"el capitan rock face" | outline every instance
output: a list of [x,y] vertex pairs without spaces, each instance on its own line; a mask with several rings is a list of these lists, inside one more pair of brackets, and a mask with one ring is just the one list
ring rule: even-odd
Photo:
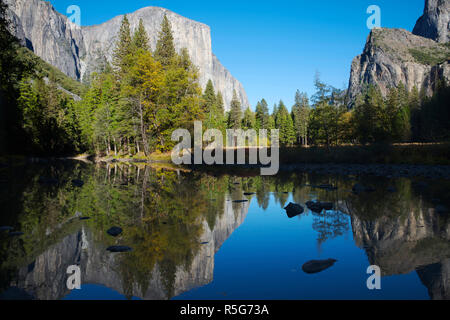
[[446,0],[426,0],[425,6],[424,13],[418,20],[413,31],[413,34],[428,38],[434,40],[438,42],[445,43],[450,41],[450,1]]
[[[44,60],[56,67],[69,76],[78,80],[87,80],[91,72],[95,71],[100,63],[105,60],[111,61],[115,45],[123,16],[118,16],[100,25],[84,27],[80,27],[70,22],[67,17],[57,12],[49,2],[38,0],[5,0],[10,9],[9,14],[14,34],[29,48]],[[246,93],[241,83],[233,77],[212,52],[211,36],[210,29],[207,25],[190,20],[163,8],[153,7],[147,7],[127,15],[133,32],[138,25],[139,19],[143,19],[144,25],[150,39],[150,48],[155,49],[158,35],[163,17],[166,15],[170,21],[173,29],[175,45],[177,49],[187,48],[193,62],[200,69],[200,83],[203,88],[210,78],[213,82],[215,89],[222,92],[227,111],[235,90],[243,108],[249,105]]]

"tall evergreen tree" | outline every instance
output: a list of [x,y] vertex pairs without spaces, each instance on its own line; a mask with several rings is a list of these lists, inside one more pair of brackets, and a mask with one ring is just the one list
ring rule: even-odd
[[308,97],[306,93],[301,93],[297,90],[295,98],[295,103],[292,109],[292,115],[294,123],[295,133],[296,131],[297,142],[303,145],[308,145],[308,129],[310,108],[309,103]]
[[236,91],[233,92],[233,97],[231,103],[231,107],[229,115],[228,124],[228,128],[231,129],[240,129],[241,127],[242,113],[242,107],[240,102],[237,97]]
[[118,42],[117,40],[115,51],[114,49],[113,64],[120,80],[123,76],[127,72],[131,64],[130,57],[133,51],[132,48],[132,40],[129,20],[125,14],[119,31]]
[[156,48],[154,55],[157,61],[161,63],[163,67],[166,67],[172,63],[176,53],[171,25],[166,15],[165,14],[161,25],[161,29],[157,43]]
[[138,28],[136,30],[133,37],[133,46],[135,50],[142,50],[149,51],[150,47],[149,46],[149,38],[144,26],[143,21],[144,20],[140,19]]
[[280,143],[283,145],[290,146],[294,145],[295,141],[295,133],[292,118],[285,105],[281,100],[278,106],[276,115],[275,119],[275,123],[276,129],[280,129]]
[[255,129],[255,124],[256,122],[255,115],[250,108],[249,106],[244,112],[242,123],[242,129],[244,130]]
[[265,99],[262,99],[261,101],[257,103],[256,110],[255,109],[256,124],[255,122],[256,129],[269,129],[269,114],[268,105]]

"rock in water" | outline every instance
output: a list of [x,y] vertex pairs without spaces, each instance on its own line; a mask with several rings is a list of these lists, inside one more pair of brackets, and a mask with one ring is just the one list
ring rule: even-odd
[[237,203],[244,203],[249,201],[247,200],[235,200],[232,202]]
[[247,196],[251,196],[257,194],[253,192],[245,192],[244,195]]
[[132,251],[132,248],[125,246],[111,246],[107,248],[107,251],[109,251],[113,253],[117,253],[130,252]]
[[116,237],[120,235],[123,231],[123,229],[119,227],[113,227],[111,228],[106,232],[110,235],[114,237]]
[[288,203],[290,204],[283,209],[286,210],[286,211],[289,218],[292,218],[301,214],[304,212],[304,208],[298,204],[292,203]]
[[324,210],[332,210],[334,206],[333,203],[329,202],[319,202],[321,201],[316,202],[312,201],[308,201],[306,204],[307,207],[312,211],[317,213],[321,213]]
[[302,269],[305,273],[312,274],[321,272],[333,266],[337,261],[338,260],[332,259],[329,259],[325,260],[312,260],[306,263],[302,266]]

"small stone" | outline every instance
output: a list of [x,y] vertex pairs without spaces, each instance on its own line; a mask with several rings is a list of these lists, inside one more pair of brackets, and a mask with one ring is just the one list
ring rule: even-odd
[[249,201],[247,200],[235,200],[232,202],[237,203],[244,203]]
[[117,253],[128,252],[132,251],[132,248],[125,246],[111,246],[107,248],[107,251],[109,251],[113,253]]
[[338,260],[332,259],[328,259],[326,260],[312,260],[306,263],[302,266],[302,269],[305,273],[310,274],[318,273],[323,271],[333,266],[337,261]]
[[116,237],[120,235],[123,231],[123,229],[119,227],[114,227],[110,228],[107,232],[110,236]]
[[287,211],[286,212],[289,218],[292,218],[301,214],[304,213],[304,209],[301,205],[293,203],[288,203],[290,204],[283,209]]

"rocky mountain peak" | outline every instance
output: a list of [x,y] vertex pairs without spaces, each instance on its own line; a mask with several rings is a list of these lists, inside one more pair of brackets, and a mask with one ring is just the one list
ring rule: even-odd
[[[8,15],[12,24],[12,30],[16,37],[26,46],[45,61],[56,67],[68,76],[81,81],[89,79],[90,73],[97,70],[99,66],[104,60],[111,61],[115,45],[123,16],[118,16],[100,25],[80,27],[74,24],[65,16],[57,12],[49,1],[35,0],[5,0],[9,8]],[[246,93],[241,83],[224,67],[213,53],[210,26],[183,17],[169,10],[158,7],[146,7],[127,15],[132,31],[138,26],[140,18],[144,21],[144,26],[149,36],[151,49],[155,49],[162,20],[165,14],[171,23],[174,36],[175,47],[179,51],[183,48],[187,49],[193,62],[200,70],[200,85],[204,87],[211,78],[216,90],[222,93],[226,109],[229,110],[234,91],[235,91],[244,109],[249,105]]]
[[424,37],[443,43],[450,42],[450,1],[446,0],[426,0],[425,5],[424,14],[418,20],[413,31],[413,34]]

